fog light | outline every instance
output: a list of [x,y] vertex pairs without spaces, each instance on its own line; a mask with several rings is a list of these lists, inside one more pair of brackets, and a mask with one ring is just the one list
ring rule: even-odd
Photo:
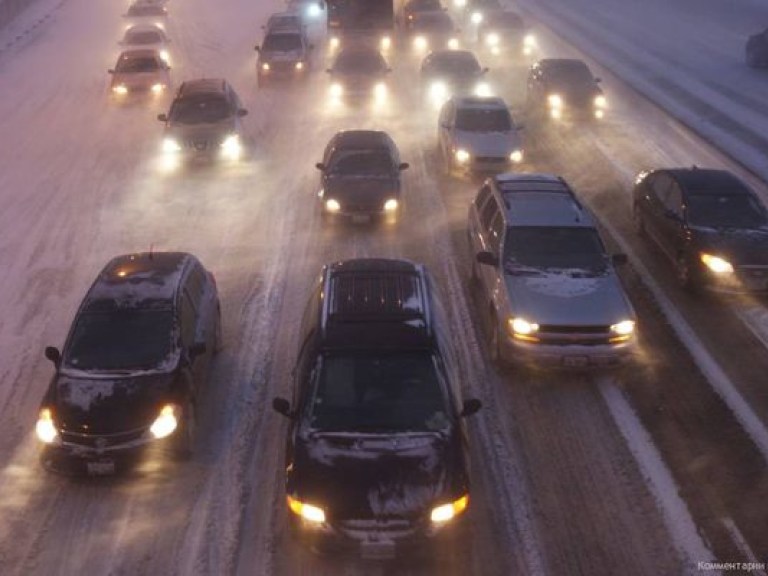
[[123,95],[127,94],[128,90],[126,86],[124,85],[117,85],[112,88],[113,92],[119,95]]
[[397,199],[392,198],[387,200],[384,205],[384,209],[385,211],[390,212],[395,211],[398,207],[398,203]]
[[46,444],[51,444],[57,439],[58,435],[52,416],[52,411],[48,408],[44,408],[40,410],[38,419],[35,428],[36,434],[39,440]]
[[177,413],[178,409],[175,405],[169,404],[162,408],[159,416],[158,416],[150,427],[150,433],[157,439],[161,439],[170,435],[176,430],[178,423]]
[[469,499],[468,495],[465,495],[460,498],[450,503],[438,506],[432,509],[430,516],[432,522],[438,524],[442,524],[451,520],[466,510],[468,506]]
[[307,521],[312,523],[321,524],[325,522],[325,514],[322,508],[302,502],[287,495],[287,502],[290,510],[295,514]]

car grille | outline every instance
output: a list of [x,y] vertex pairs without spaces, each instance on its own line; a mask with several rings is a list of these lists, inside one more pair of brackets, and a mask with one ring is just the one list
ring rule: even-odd
[[115,434],[100,435],[96,434],[83,434],[71,432],[62,432],[62,440],[67,444],[72,444],[95,449],[102,449],[125,444],[138,440],[144,435],[146,429],[142,428],[131,431]]
[[414,522],[404,519],[356,519],[340,521],[338,524],[339,529],[349,534],[356,533],[375,533],[386,538],[396,539],[399,537],[405,537],[412,533],[416,527]]
[[474,158],[474,163],[478,165],[506,165],[509,160],[507,157],[487,156],[478,156]]
[[190,139],[185,142],[185,148],[191,151],[198,152],[204,152],[212,150],[215,146],[214,142],[207,139]]
[[613,336],[609,326],[573,326],[551,325],[540,325],[537,335],[541,344],[564,346],[570,345],[587,346],[595,346],[611,344],[610,340]]

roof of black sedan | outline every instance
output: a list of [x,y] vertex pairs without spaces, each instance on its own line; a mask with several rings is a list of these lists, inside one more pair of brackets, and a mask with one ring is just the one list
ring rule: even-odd
[[390,136],[384,131],[372,130],[344,130],[336,133],[333,138],[335,148],[343,149],[347,148],[356,149],[364,148],[385,147],[390,146],[392,141]]

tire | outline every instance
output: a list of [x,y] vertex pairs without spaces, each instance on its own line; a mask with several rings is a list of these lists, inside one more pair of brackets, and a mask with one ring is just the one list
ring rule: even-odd
[[196,437],[196,412],[194,404],[191,398],[187,398],[182,408],[182,416],[179,428],[175,433],[175,441],[173,450],[175,459],[181,461],[185,461],[190,460],[193,456]]

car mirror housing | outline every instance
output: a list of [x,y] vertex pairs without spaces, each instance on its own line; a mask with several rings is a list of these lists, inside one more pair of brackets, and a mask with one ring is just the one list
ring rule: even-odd
[[243,108],[237,110],[237,116],[242,117],[247,115],[248,113],[249,112],[245,109],[241,109]]
[[408,169],[410,166],[410,164],[406,162],[403,162],[399,164],[398,169],[402,171]]
[[157,119],[160,121],[167,122],[168,118],[166,114],[158,114]]
[[618,253],[611,256],[611,260],[614,266],[619,266],[627,264],[628,258],[626,254],[622,253]]
[[255,51],[259,52],[260,50],[260,46],[258,45],[257,44],[254,48]]
[[489,68],[488,67],[484,67],[481,72],[483,74],[485,74],[489,72]]
[[315,166],[318,170],[323,171],[327,170],[326,169],[326,166],[322,163],[316,163]]
[[56,347],[52,346],[47,346],[44,351],[45,357],[49,360],[58,368],[60,364],[61,360],[61,356],[60,352]]
[[108,69],[108,74],[114,74],[115,72],[115,70],[113,69]]
[[594,79],[595,83],[599,83],[603,80],[599,77],[597,77]]
[[280,397],[274,397],[272,401],[272,406],[275,411],[284,416],[288,418],[293,418],[293,414],[290,408],[290,403],[287,399]]
[[478,399],[472,398],[473,399],[468,399],[463,402],[463,406],[460,415],[461,417],[465,417],[470,416],[476,413],[480,410],[482,406],[482,402]]
[[497,256],[491,252],[487,251],[484,251],[477,253],[476,258],[477,262],[481,264],[492,266],[498,266],[499,260]]

